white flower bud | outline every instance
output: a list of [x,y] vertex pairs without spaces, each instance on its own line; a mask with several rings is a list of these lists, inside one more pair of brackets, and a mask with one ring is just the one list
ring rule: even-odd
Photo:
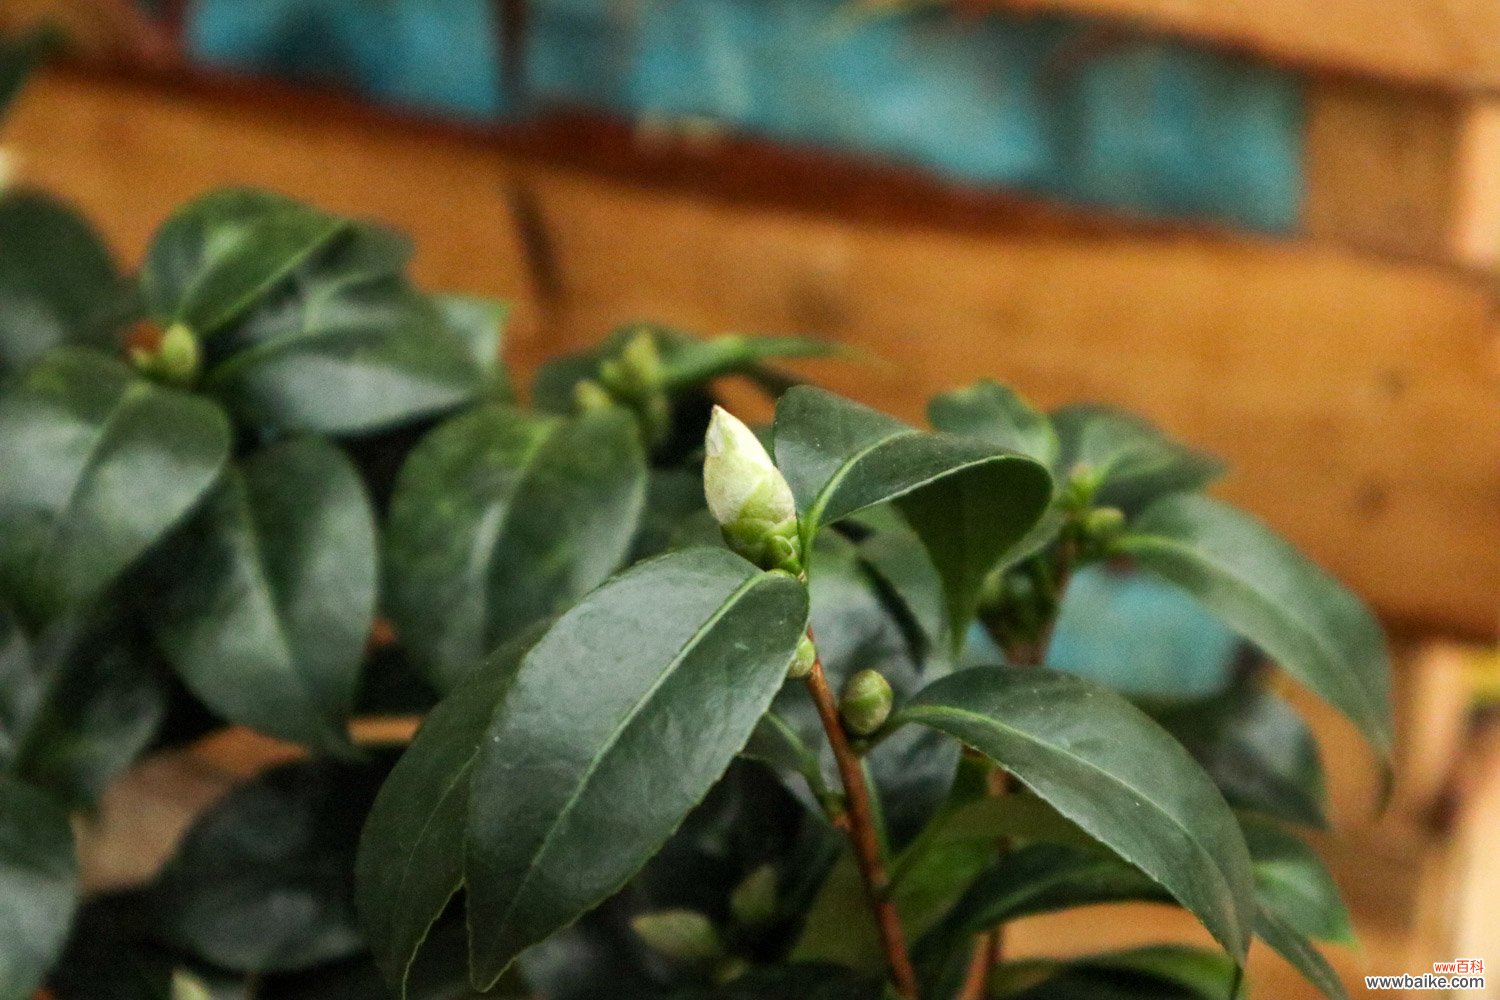
[[721,407],[715,406],[705,439],[704,483],[707,503],[716,520],[723,526],[732,526],[744,520],[763,521],[774,525],[796,516],[795,505],[790,488],[754,432],[741,421]]
[[716,405],[706,436],[704,472],[705,493],[709,509],[720,524],[725,539],[732,549],[765,570],[779,569],[798,576],[802,571],[801,547],[794,499],[789,486],[754,433],[744,423]]

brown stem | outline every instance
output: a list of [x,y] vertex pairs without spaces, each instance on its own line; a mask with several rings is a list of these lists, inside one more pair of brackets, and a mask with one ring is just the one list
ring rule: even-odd
[[860,870],[884,948],[889,972],[898,994],[908,1000],[916,1000],[918,993],[917,981],[902,927],[894,905],[887,897],[889,878],[881,851],[868,790],[859,758],[853,753],[841,723],[835,698],[818,657],[806,678],[806,684],[818,712],[836,760],[847,801],[848,833]]
[[962,985],[954,1000],[982,1000],[987,994],[986,990],[990,971],[1001,960],[1004,930],[1002,926],[998,926],[976,937],[973,952]]

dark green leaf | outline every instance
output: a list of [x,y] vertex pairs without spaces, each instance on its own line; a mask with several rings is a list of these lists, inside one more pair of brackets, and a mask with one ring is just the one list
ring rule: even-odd
[[674,995],[673,1000],[878,1000],[883,995],[879,983],[864,978],[836,965],[817,963],[799,963],[790,965],[756,969],[712,989],[688,991]]
[[1013,851],[980,877],[968,889],[945,921],[946,930],[971,935],[1022,917],[1101,903],[1136,901],[1171,902],[1171,898],[1161,886],[1133,866],[1112,855],[1061,844],[1037,843]]
[[963,635],[973,617],[982,581],[1003,554],[1035,524],[1049,502],[1053,484],[1045,468],[1034,461],[981,441],[924,433],[887,416],[814,387],[800,386],[789,390],[778,403],[775,427],[775,457],[797,500],[806,553],[812,553],[811,540],[822,528],[875,504],[900,499],[900,508],[922,540],[943,579],[955,641]]
[[1135,867],[1108,853],[1061,844],[1036,843],[1013,850],[978,877],[967,889],[944,918],[917,944],[916,955],[928,993],[950,995],[962,981],[975,936],[1014,919],[1089,905],[1135,901],[1172,902],[1166,890]]
[[901,518],[893,517],[858,542],[858,557],[868,566],[912,640],[912,646],[922,659],[934,658],[943,659],[954,646],[951,617],[948,612],[942,580],[919,536]]
[[1349,717],[1387,759],[1393,743],[1389,654],[1379,624],[1355,596],[1259,522],[1222,502],[1204,496],[1178,495],[1158,501],[1137,520],[1119,546],[1142,565],[1186,589],[1309,688]]
[[1286,701],[1259,684],[1240,684],[1218,697],[1174,706],[1156,713],[1157,720],[1182,743],[1212,777],[1231,805],[1318,828],[1325,827],[1326,794],[1324,773],[1316,740],[1306,722]]
[[472,335],[455,329],[434,301],[417,293],[400,273],[409,251],[405,243],[385,231],[361,225],[341,233],[282,279],[243,318],[208,343],[211,366],[203,384],[243,420],[266,431],[353,434],[387,428],[455,408],[481,396],[493,377],[494,364],[479,364]]
[[446,293],[435,297],[435,302],[449,328],[462,337],[469,345],[476,368],[487,375],[489,384],[487,397],[496,402],[510,402],[515,400],[509,374],[502,360],[505,327],[510,313],[509,305],[501,301]]
[[341,451],[324,441],[310,438],[286,442],[260,453],[232,471],[205,508],[162,555],[171,579],[156,609],[157,631],[164,650],[193,692],[218,713],[269,734],[335,751],[346,750],[345,722],[353,704],[361,661],[374,614],[377,584],[375,521],[355,469]]
[[208,401],[145,383],[116,361],[83,350],[63,349],[40,361],[0,404],[0,525],[0,587],[32,622],[47,620],[91,602],[193,507],[217,479],[229,450],[229,429],[222,413]]
[[1061,446],[1057,467],[1060,479],[1083,467],[1102,482],[1093,500],[1101,506],[1115,506],[1132,513],[1159,497],[1175,492],[1199,490],[1220,477],[1225,470],[1222,461],[1175,441],[1158,428],[1134,414],[1106,406],[1079,404],[1062,407],[1052,415]]
[[934,682],[894,715],[893,725],[915,722],[946,732],[994,759],[1065,816],[1161,884],[1198,917],[1231,954],[1242,961],[1248,943],[1253,901],[1249,858],[1238,825],[1216,788],[1176,741],[1118,695],[1069,676],[1039,669],[973,668]]
[[806,590],[786,575],[759,573],[747,562],[723,550],[699,549],[670,554],[641,564],[607,583],[562,616],[534,646],[509,647],[471,677],[431,716],[376,802],[360,852],[360,903],[375,953],[394,980],[401,981],[428,927],[460,885],[467,885],[473,979],[486,987],[527,947],[566,925],[616,890],[653,855],[741,749],[782,681],[807,620]]
[[112,779],[124,771],[149,744],[163,718],[166,694],[163,672],[144,642],[113,607],[108,613],[60,622],[35,643],[29,643],[11,617],[0,611],[0,769],[44,790],[64,805],[83,808],[95,806]]
[[1015,962],[1001,967],[991,980],[991,996],[1007,1000],[1228,1000],[1237,977],[1234,962],[1221,953],[1174,945],[1162,945],[1090,956],[1065,962],[1038,960]]
[[1047,415],[1036,409],[1009,387],[984,379],[968,387],[936,396],[928,405],[928,418],[937,430],[965,437],[975,438],[1032,458],[1051,468],[1056,463],[1060,447],[1056,431]]
[[605,579],[627,556],[641,516],[646,488],[646,466],[635,425],[622,409],[565,419],[533,416],[499,405],[464,414],[435,431],[413,451],[398,480],[385,545],[389,576],[387,606],[402,640],[437,686],[448,690],[487,653],[531,623],[562,610]]
[[1312,939],[1346,944],[1354,942],[1354,932],[1337,886],[1316,852],[1301,839],[1269,820],[1251,816],[1241,816],[1241,823],[1251,855],[1258,900],[1262,911],[1271,913],[1293,930]]
[[724,375],[755,373],[762,362],[774,359],[824,357],[840,352],[838,347],[826,341],[811,338],[780,336],[751,336],[732,334],[705,340],[683,338],[670,342],[663,351],[663,371],[665,387],[670,391],[704,384]]
[[57,31],[44,27],[33,30],[14,38],[0,39],[0,121],[4,120],[6,113],[27,79],[43,59],[48,56],[61,40]]
[[680,527],[693,516],[707,511],[701,471],[671,468],[667,469],[654,468],[650,470],[646,499],[637,535],[632,543],[631,561],[659,554],[672,546],[674,536]]
[[74,910],[77,879],[71,832],[66,814],[44,794],[11,778],[0,777],[0,997],[4,1000],[27,1000],[64,946]]
[[404,754],[377,795],[360,842],[356,870],[356,901],[361,922],[376,960],[388,978],[406,997],[414,961],[430,930],[464,882],[464,832],[468,818],[469,784],[475,758],[497,704],[501,701],[522,660],[536,642],[539,629],[504,646],[466,678],[465,682],[426,717],[410,749]]
[[149,250],[142,275],[143,292],[149,311],[162,326],[182,322],[200,337],[208,337],[240,317],[289,274],[347,227],[347,222],[280,195],[248,189],[228,189],[208,194],[179,209],[158,231]]
[[1307,938],[1274,912],[1263,909],[1258,914],[1255,925],[1255,934],[1291,964],[1305,978],[1331,1000],[1347,1000],[1347,994],[1336,972]]
[[67,344],[107,347],[128,311],[123,281],[106,246],[88,223],[68,206],[44,194],[21,191],[0,195],[0,377],[17,375],[53,348]]
[[619,576],[570,612],[535,646],[497,709],[475,763],[465,854],[475,986],[489,985],[524,948],[574,919],[618,887],[650,857],[741,749],[781,684],[807,622],[807,590],[787,576],[758,573],[747,562],[721,550],[699,549],[662,556]]
[[355,955],[365,947],[353,909],[355,852],[360,830],[383,776],[382,767],[321,761],[297,762],[268,772],[229,793],[194,824],[154,884],[150,909],[158,935],[168,945],[228,970],[263,973],[300,970]]

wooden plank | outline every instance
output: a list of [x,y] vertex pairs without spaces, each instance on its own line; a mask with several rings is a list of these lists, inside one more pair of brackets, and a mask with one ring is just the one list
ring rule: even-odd
[[1492,345],[1488,288],[1429,268],[1382,263],[1323,248],[1180,237],[995,234],[980,238],[906,228],[854,227],[821,217],[751,211],[543,171],[535,181],[567,295],[551,321],[561,343],[584,344],[630,316],[651,316],[701,329],[793,330],[824,335],[868,349],[889,364],[821,366],[818,374],[836,389],[913,418],[927,395],[986,374],[1015,384],[1044,404],[1099,398],[1140,409],[1182,436],[1226,455],[1236,467],[1222,493],[1263,516],[1394,617],[1480,634],[1492,632],[1500,572],[1500,409],[1487,359]]
[[[264,108],[204,97],[170,96],[149,84],[104,84],[92,76],[60,72],[41,75],[14,112],[5,132],[6,144],[17,161],[19,181],[61,193],[102,224],[113,246],[131,264],[142,258],[151,233],[175,207],[203,192],[224,185],[258,185],[307,199],[329,209],[389,224],[411,235],[417,247],[413,274],[431,287],[515,299],[525,298],[528,280],[511,220],[507,160],[484,145],[414,130],[373,130],[359,118],[316,115],[317,96],[307,108],[289,104]],[[529,329],[523,318],[518,336]]]
[[966,7],[1074,13],[1113,20],[1123,25],[1236,47],[1264,57],[1298,65],[1468,91],[1500,89],[1500,5],[1485,0],[1229,0],[961,0]]
[[650,316],[704,329],[794,330],[834,336],[890,359],[886,367],[824,366],[828,381],[858,397],[914,416],[924,395],[985,374],[1013,381],[1045,403],[1096,396],[1142,409],[1186,437],[1223,452],[1238,468],[1224,490],[1272,521],[1396,617],[1479,634],[1491,633],[1500,581],[1500,414],[1491,377],[1491,301],[1486,281],[1324,246],[1293,246],[1015,210],[955,190],[936,217],[887,204],[921,192],[906,180],[880,181],[854,203],[839,200],[838,173],[794,193],[817,166],[761,147],[756,171],[736,173],[735,146],[700,158],[633,156],[624,132],[528,132],[497,148],[492,138],[429,126],[393,127],[389,118],[284,90],[267,104],[61,74],[46,77],[20,109],[7,135],[20,157],[23,176],[81,202],[130,261],[138,258],[152,229],[180,201],[218,184],[261,184],[394,224],[417,238],[416,274],[427,285],[518,299],[524,306],[510,349],[522,368],[634,316]]
[[1309,83],[1306,101],[1304,230],[1312,237],[1337,245],[1356,247],[1395,257],[1424,260],[1450,260],[1458,201],[1460,147],[1468,99],[1442,92],[1396,88],[1384,83],[1336,78]]

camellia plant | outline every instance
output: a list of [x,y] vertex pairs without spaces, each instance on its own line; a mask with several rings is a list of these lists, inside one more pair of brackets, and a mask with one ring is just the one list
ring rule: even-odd
[[[1349,717],[1384,758],[1392,746],[1386,648],[1378,626],[1355,598],[1250,517],[1203,493],[1222,466],[1118,410],[1073,405],[1047,414],[990,380],[936,397],[923,430],[768,368],[779,359],[830,353],[815,340],[737,335],[706,339],[644,323],[540,369],[522,405],[500,360],[502,306],[417,290],[405,275],[408,246],[391,232],[260,191],[218,191],[190,203],[162,224],[137,275],[124,274],[84,220],[45,194],[0,194],[0,1000],[127,998],[745,998],[749,1000],[1233,997],[1257,938],[1333,998],[1344,992],[1313,942],[1352,939],[1334,883],[1297,830],[1325,825],[1322,771],[1311,732],[1274,690],[1270,661]],[[1210,697],[1137,699],[1048,665],[1070,582],[1101,568],[1171,585],[1257,649]],[[131,763],[233,723],[302,746],[304,755],[233,790],[200,818],[150,885],[80,898],[72,835]],[[1153,947],[1058,959],[1016,958],[1004,946],[1009,921],[1075,907],[1129,901],[1180,907],[1198,918],[1219,948]],[[759,433],[714,404],[717,379],[747,377],[776,399],[774,425]],[[358,739],[350,720],[373,715],[423,718],[409,746]]]

